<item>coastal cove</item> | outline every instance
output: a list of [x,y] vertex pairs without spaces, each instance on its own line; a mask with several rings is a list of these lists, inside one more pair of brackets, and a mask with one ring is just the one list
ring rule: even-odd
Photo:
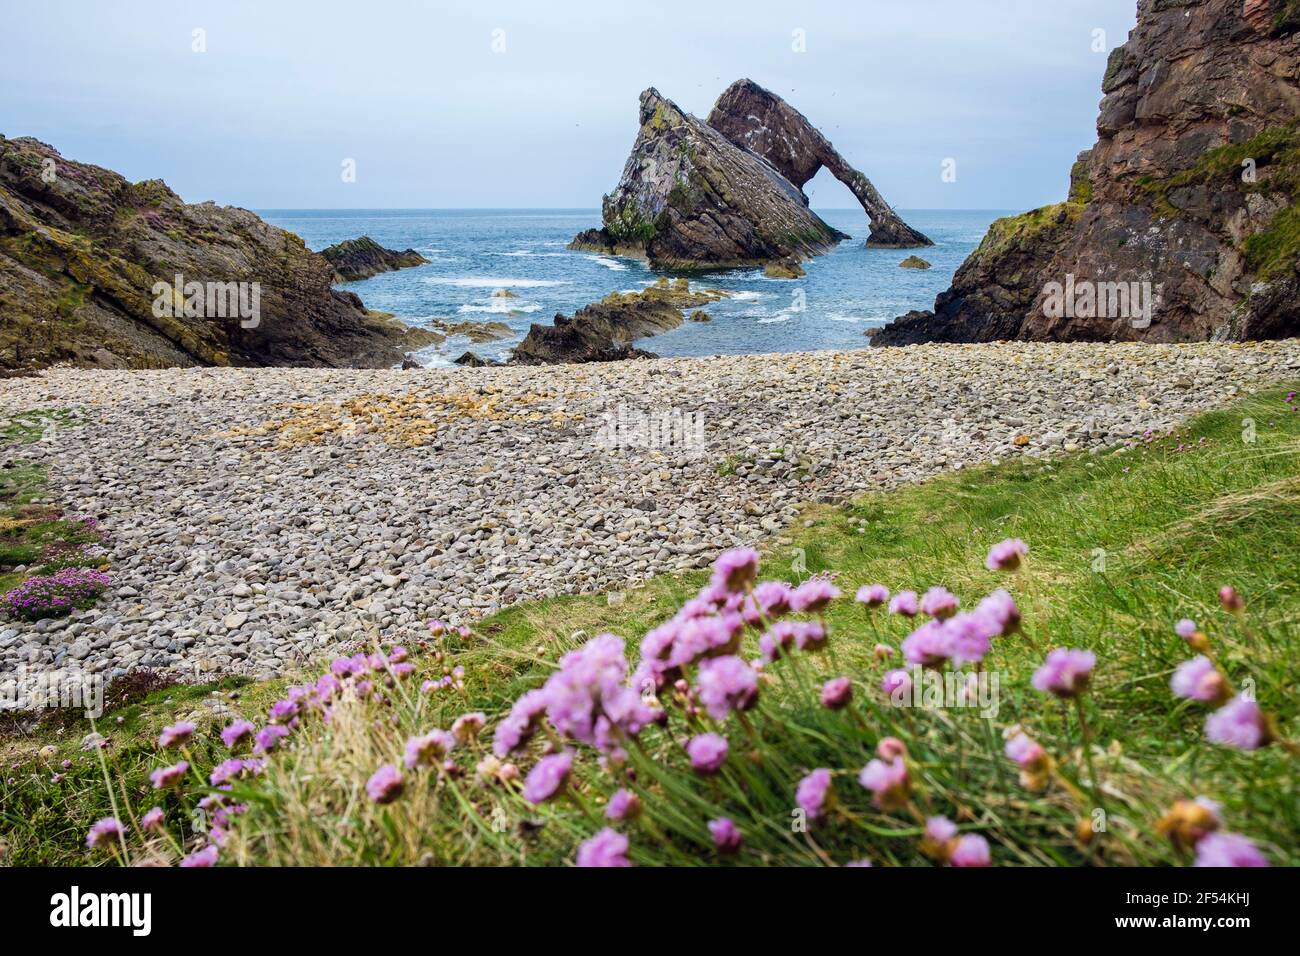
[[[505,360],[533,323],[549,324],[556,313],[568,314],[615,291],[640,291],[661,275],[635,259],[565,249],[573,234],[600,221],[597,210],[258,210],[265,221],[300,235],[312,251],[364,235],[391,250],[412,248],[430,262],[337,287],[359,294],[369,308],[392,313],[411,326],[430,327],[433,322],[503,322],[511,335],[485,344],[458,335],[415,354],[418,362],[431,367],[447,366],[467,350],[491,359]],[[643,343],[643,348],[665,357],[792,352],[866,347],[865,333],[910,310],[930,307],[994,220],[1008,213],[1000,211],[903,211],[906,218],[936,242],[921,252],[933,269],[899,269],[899,264],[916,250],[864,248],[870,224],[861,209],[817,210],[829,224],[852,236],[827,253],[803,263],[807,276],[795,281],[767,278],[760,268],[684,273],[708,286],[734,293],[730,299],[710,306],[711,323],[691,322]],[[492,296],[499,289],[509,289],[515,297]]]

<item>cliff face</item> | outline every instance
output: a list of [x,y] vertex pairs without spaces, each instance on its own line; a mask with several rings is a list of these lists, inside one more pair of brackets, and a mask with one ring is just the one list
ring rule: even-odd
[[133,184],[112,171],[63,159],[53,148],[30,138],[0,138],[0,367],[39,367],[58,362],[109,367],[156,367],[182,365],[384,366],[400,362],[405,351],[427,344],[422,333],[367,310],[356,295],[331,289],[335,269],[293,234],[271,226],[249,211],[207,203],[188,205],[157,179]]
[[[1079,157],[1067,202],[996,222],[930,312],[912,312],[873,334],[872,344],[890,345],[926,341],[968,342],[1002,339],[1175,341],[1285,337],[1300,334],[1300,215],[1294,202],[1300,193],[1300,8],[1298,0],[1139,0],[1137,25],[1126,43],[1112,53],[1105,73],[1095,146]],[[1150,300],[1149,315],[1133,303]]]
[[345,240],[323,250],[319,253],[333,265],[338,281],[344,282],[357,281],[382,273],[425,264],[429,261],[412,248],[401,252],[384,248],[368,236],[363,236],[356,239]]
[[[687,114],[652,88],[640,97],[640,130],[617,188],[603,200],[603,228],[579,234],[570,248],[645,256],[655,267],[744,266],[816,256],[846,237],[814,215],[800,187],[825,163],[854,178],[859,196],[871,201],[882,239],[926,240],[903,225],[861,174],[854,172],[798,112],[770,93],[745,80],[726,91],[707,124]],[[772,130],[785,132],[797,146],[792,152],[779,152],[761,124],[755,128],[747,114],[731,114],[761,104]]]

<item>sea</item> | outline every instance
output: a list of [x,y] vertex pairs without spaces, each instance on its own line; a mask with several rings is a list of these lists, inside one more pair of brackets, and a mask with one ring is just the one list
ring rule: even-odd
[[[430,261],[426,264],[339,286],[357,293],[369,308],[392,313],[410,325],[425,326],[433,320],[505,323],[511,332],[501,340],[476,344],[461,335],[414,355],[422,366],[447,366],[466,351],[503,362],[533,323],[549,324],[557,313],[568,315],[612,292],[640,290],[663,275],[637,259],[566,250],[567,243],[581,230],[601,225],[598,209],[490,209],[390,210],[259,210],[263,219],[299,235],[313,251],[364,234],[390,250],[413,248]],[[707,307],[712,322],[692,322],[636,344],[660,356],[699,356],[863,348],[868,344],[865,333],[912,309],[928,309],[984,235],[990,223],[1008,211],[899,210],[905,220],[929,236],[936,245],[916,250],[866,249],[869,222],[863,210],[818,209],[820,217],[853,238],[802,265],[808,275],[798,280],[768,279],[759,268],[685,273],[692,281],[730,292],[732,296]],[[933,264],[930,270],[900,269],[899,262],[914,253]],[[509,290],[515,297],[493,296],[496,290]]]

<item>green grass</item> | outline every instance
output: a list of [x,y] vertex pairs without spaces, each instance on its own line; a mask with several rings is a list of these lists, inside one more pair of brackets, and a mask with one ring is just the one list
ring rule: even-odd
[[[101,567],[104,563],[102,557],[84,555],[79,549],[79,545],[99,543],[100,535],[80,521],[64,519],[62,510],[44,502],[48,477],[45,467],[29,461],[17,460],[0,469],[0,595],[34,574],[48,574],[68,566]],[[73,427],[80,419],[81,411],[67,408],[20,412],[11,416],[0,430],[0,441],[22,446],[37,442],[53,428]],[[21,572],[11,570],[20,566],[28,570]]]
[[[704,822],[725,813],[747,836],[739,864],[814,864],[868,857],[878,865],[924,863],[912,814],[874,810],[855,778],[881,736],[894,733],[907,741],[919,811],[946,815],[989,840],[998,865],[1171,864],[1184,861],[1155,833],[1155,821],[1173,801],[1204,794],[1222,802],[1225,827],[1254,839],[1275,864],[1300,864],[1297,760],[1276,746],[1248,754],[1209,745],[1202,736],[1206,708],[1171,696],[1171,669],[1192,654],[1171,628],[1183,616],[1200,622],[1231,680],[1250,685],[1290,739],[1300,736],[1294,690],[1300,674],[1300,416],[1274,388],[1229,410],[1202,416],[1178,433],[1127,451],[973,468],[838,506],[809,506],[784,554],[767,557],[762,576],[787,578],[789,550],[803,549],[808,573],[831,572],[847,596],[827,613],[831,651],[776,664],[747,730],[727,722],[733,754],[719,777],[695,779],[670,735],[649,729],[630,755],[646,810],[641,821],[625,826],[637,864],[715,862]],[[473,784],[474,755],[460,757],[467,776],[453,782],[413,778],[403,799],[383,809],[366,802],[361,786],[378,762],[397,757],[402,738],[478,708],[495,718],[524,690],[539,685],[560,655],[605,630],[628,638],[630,657],[644,632],[670,616],[707,578],[700,572],[654,579],[614,604],[604,596],[565,597],[520,605],[479,623],[472,638],[414,654],[422,677],[464,666],[465,690],[395,701],[396,728],[370,730],[371,718],[299,731],[297,746],[273,759],[265,779],[238,792],[250,806],[222,860],[249,863],[568,863],[580,842],[605,823],[595,818],[616,783],[585,750],[578,759],[578,800],[530,808],[508,790]],[[878,640],[896,647],[908,630],[899,619],[869,618],[846,598],[859,584],[878,581],[896,590],[944,584],[970,605],[997,586],[1010,587],[1025,613],[1025,634],[998,640],[988,666],[1002,677],[997,717],[987,722],[968,709],[902,711],[888,706],[877,686],[884,668],[871,654]],[[75,748],[88,725],[73,716],[57,734],[49,721],[3,742],[3,761],[22,765],[0,791],[0,837],[14,863],[86,861],[81,842],[89,824],[109,811],[97,759]],[[111,712],[101,723],[117,800],[141,813],[157,800],[146,783],[154,734],[213,688],[199,687],[134,703],[121,726]],[[1100,661],[1084,707],[1097,746],[1089,753],[1101,779],[1107,829],[1084,847],[1075,839],[1075,823],[1095,810],[1077,714],[1028,686],[1045,650],[1059,645],[1092,649]],[[1043,793],[1027,791],[1001,752],[1001,730],[1020,722],[1059,762],[1061,780]],[[794,783],[818,765],[835,769],[836,812],[809,833],[791,832]],[[1032,546],[1026,570],[1010,577],[982,567],[990,543],[1021,536]],[[855,678],[854,711],[828,712],[817,705],[813,684],[840,673]],[[233,705],[255,721],[284,683],[241,687]],[[74,772],[55,786],[35,753],[45,743],[74,759]],[[1239,620],[1219,609],[1215,592],[1228,582],[1246,597],[1249,611]],[[164,800],[177,836],[202,788]],[[192,759],[204,771],[225,753],[201,741]],[[225,720],[200,719],[200,739]],[[164,850],[139,846],[136,857]]]

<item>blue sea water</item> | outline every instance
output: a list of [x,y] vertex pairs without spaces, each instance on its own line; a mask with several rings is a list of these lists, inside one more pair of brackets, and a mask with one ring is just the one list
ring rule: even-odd
[[[430,263],[341,286],[358,294],[369,308],[393,313],[411,325],[425,325],[432,319],[505,322],[513,333],[506,339],[478,346],[458,337],[416,356],[425,365],[446,365],[467,350],[503,361],[534,322],[549,324],[557,312],[567,315],[613,291],[640,290],[660,276],[639,260],[566,250],[565,246],[580,230],[600,225],[597,210],[266,210],[259,213],[269,222],[299,234],[313,251],[362,234],[393,250],[417,249]],[[910,310],[931,308],[937,294],[948,287],[954,272],[979,242],[993,220],[1007,213],[991,211],[899,211],[905,220],[935,241],[936,246],[915,250],[866,249],[868,221],[862,210],[817,210],[827,222],[855,238],[804,264],[807,275],[799,281],[768,279],[756,268],[690,274],[690,279],[734,293],[732,298],[710,305],[711,323],[689,323],[638,344],[663,357],[861,348],[867,344],[864,332]],[[903,270],[898,263],[914,252],[933,264],[931,270]],[[517,298],[492,297],[497,289],[510,289]]]

